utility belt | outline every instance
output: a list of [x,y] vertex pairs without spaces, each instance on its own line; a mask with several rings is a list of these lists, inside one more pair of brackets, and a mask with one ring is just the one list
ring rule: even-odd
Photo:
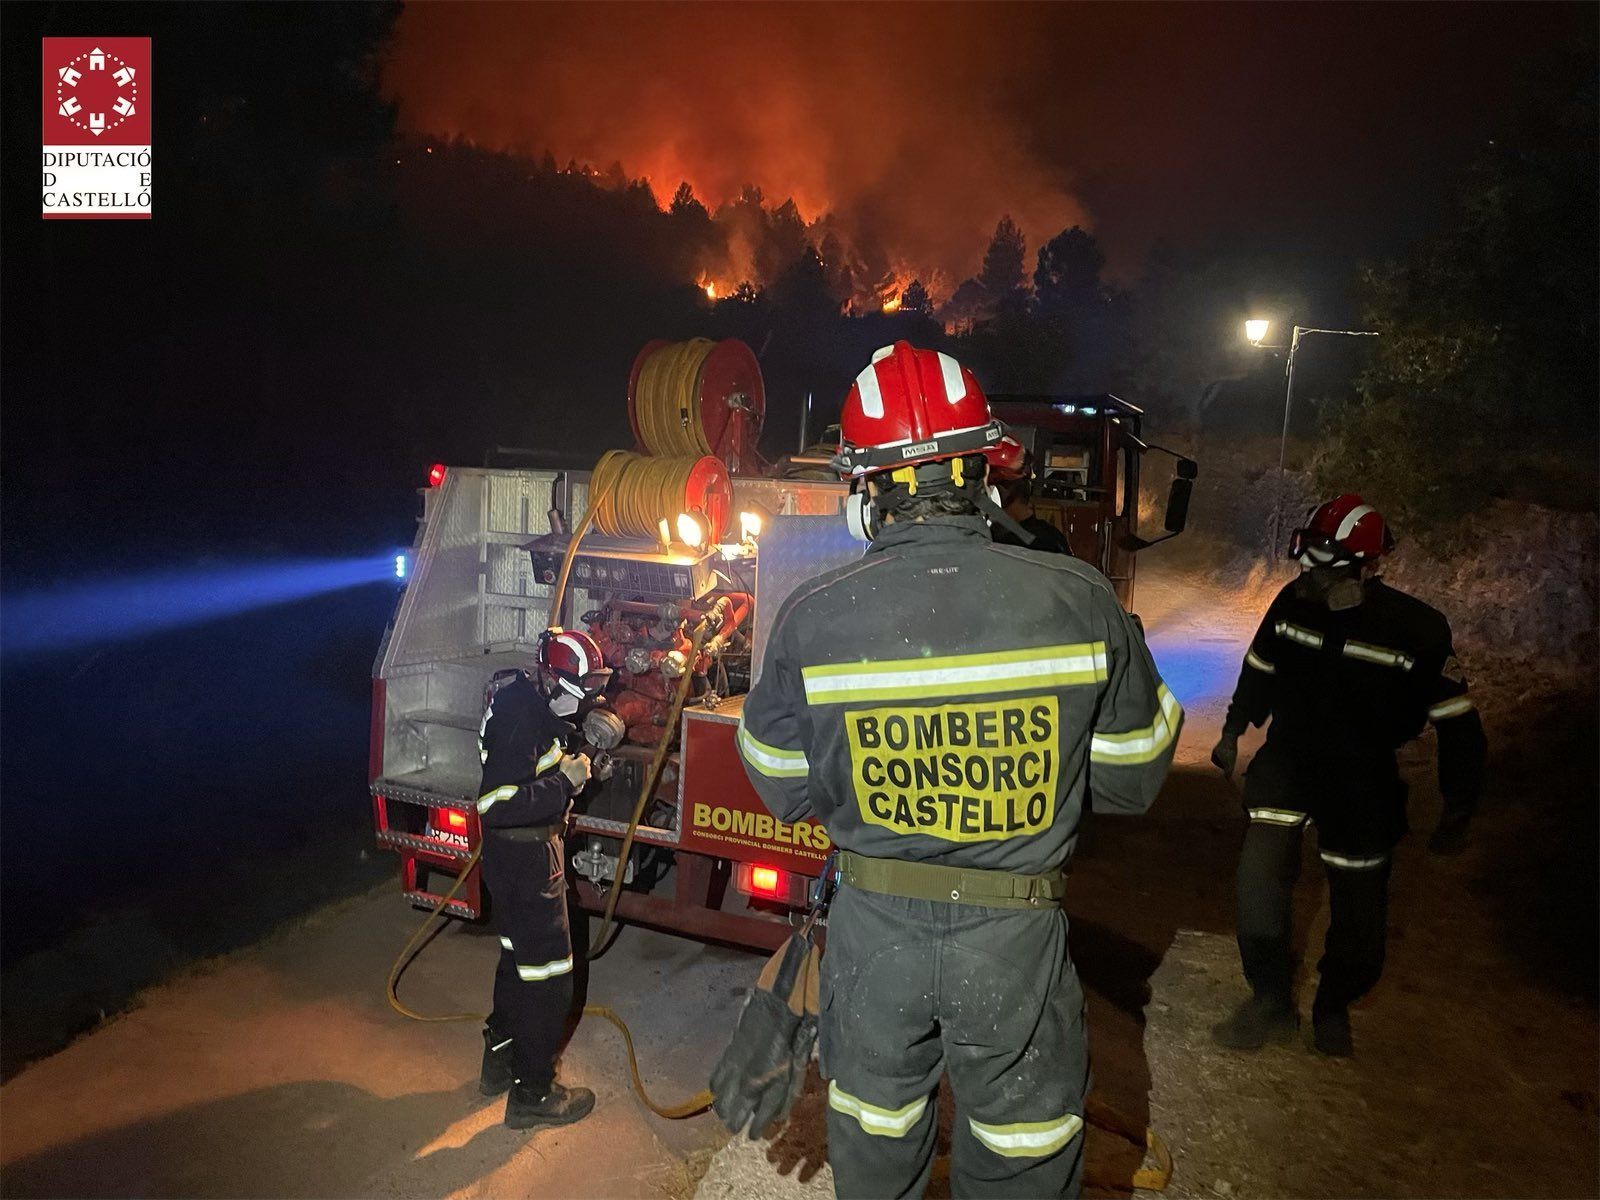
[[545,826],[523,826],[485,830],[486,839],[520,843],[548,843],[562,836],[565,826],[560,824]]
[[1044,909],[1053,906],[1065,893],[1065,871],[1039,875],[1024,875],[1001,871],[952,867],[916,861],[873,858],[840,849],[838,853],[838,869],[843,882],[859,889],[902,898],[1003,908]]

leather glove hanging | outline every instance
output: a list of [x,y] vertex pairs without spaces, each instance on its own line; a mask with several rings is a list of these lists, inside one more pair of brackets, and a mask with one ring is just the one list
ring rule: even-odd
[[715,1067],[710,1078],[714,1111],[735,1135],[748,1127],[748,1136],[755,1141],[772,1123],[787,1119],[804,1086],[807,1068],[816,1041],[819,1006],[820,953],[809,937],[795,933],[766,964],[741,1013],[734,1035]]

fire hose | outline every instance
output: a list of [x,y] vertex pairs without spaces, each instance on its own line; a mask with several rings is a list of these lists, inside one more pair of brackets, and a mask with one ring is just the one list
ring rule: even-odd
[[684,509],[691,487],[691,475],[700,464],[703,456],[675,457],[647,457],[627,451],[613,449],[605,452],[593,468],[590,491],[601,498],[592,505],[598,527],[606,536],[656,539],[660,520],[664,517],[670,519]]
[[699,380],[702,367],[716,343],[708,339],[698,338],[685,342],[665,345],[647,358],[640,371],[635,396],[635,409],[640,439],[650,454],[660,456],[706,455],[717,452],[706,436],[702,418]]

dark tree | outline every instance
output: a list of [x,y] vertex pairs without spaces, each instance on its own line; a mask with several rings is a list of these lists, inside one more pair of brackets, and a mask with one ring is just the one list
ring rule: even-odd
[[997,311],[1025,292],[1025,242],[1022,232],[1008,214],[998,224],[985,255],[978,280],[993,311]]
[[899,311],[907,314],[927,317],[933,314],[933,306],[929,294],[920,279],[915,279],[907,286],[901,296]]

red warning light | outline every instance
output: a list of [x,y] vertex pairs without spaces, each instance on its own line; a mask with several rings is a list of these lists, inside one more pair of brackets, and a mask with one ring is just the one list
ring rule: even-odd
[[444,812],[446,823],[451,830],[465,831],[467,825],[467,815],[464,811],[447,808]]
[[778,893],[781,872],[774,868],[763,866],[752,866],[750,877],[751,888],[753,892],[774,896]]
[[434,463],[431,468],[428,477],[430,487],[437,487],[441,485],[446,477],[447,469],[445,464],[441,463]]

